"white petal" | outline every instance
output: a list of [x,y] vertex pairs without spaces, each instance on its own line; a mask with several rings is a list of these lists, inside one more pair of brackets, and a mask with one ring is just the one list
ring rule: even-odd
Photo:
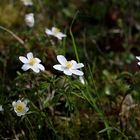
[[65,69],[64,72],[64,74],[69,75],[69,76],[73,74],[72,73],[69,69]]
[[74,65],[77,64],[78,64],[75,60],[71,60],[71,61]]
[[62,37],[66,37],[66,34],[64,34],[61,32],[60,32],[56,35]]
[[71,69],[75,68],[75,65],[79,64],[74,60],[72,60],[70,61],[72,65]]
[[31,68],[34,72],[39,73],[40,71],[40,69],[36,66],[32,66]]
[[51,30],[53,34],[55,33],[59,33],[60,32],[59,28],[54,27],[53,26]]
[[24,100],[25,105],[27,105],[29,102],[29,100],[27,99]]
[[19,59],[21,62],[26,63],[28,62],[27,58],[22,56],[20,56]]
[[19,117],[23,115],[21,113],[17,113],[17,117],[18,115]]
[[15,111],[18,117],[19,115],[19,117],[26,114],[26,111],[22,112],[19,113]]
[[31,52],[27,53],[27,57],[28,59],[32,59],[33,58],[33,54],[34,53]]
[[78,69],[84,67],[84,64],[83,63],[79,63],[74,65],[73,66],[74,69]]
[[138,65],[140,65],[140,62],[138,62]]
[[137,59],[140,60],[140,56],[136,56]]
[[13,108],[14,107],[16,106],[16,102],[14,100],[12,103]]
[[24,64],[22,67],[23,70],[26,71],[32,67],[28,64]]
[[21,103],[21,100],[18,100],[17,103]]
[[21,111],[21,115],[25,115],[26,113],[26,107],[25,109],[22,113]]
[[76,75],[82,76],[84,73],[82,71],[78,70],[71,70],[72,73]]
[[57,35],[53,35],[56,37],[60,40],[62,40],[62,37]]
[[53,68],[60,71],[64,71],[64,67],[62,65],[58,64],[56,65],[54,65]]
[[45,31],[45,33],[49,35],[53,35],[52,31],[46,28]]
[[60,32],[56,34],[53,35],[56,37],[60,40],[62,40],[63,37],[66,37],[66,35]]
[[41,61],[39,58],[35,58],[35,59],[37,62],[38,63],[42,62]]
[[42,64],[38,64],[38,68],[43,71],[45,70],[45,68]]
[[66,65],[67,60],[66,59],[63,55],[58,55],[57,58],[58,62],[63,66],[65,67]]
[[54,31],[58,28],[54,27],[51,27],[53,28],[50,30]]
[[25,110],[27,112],[29,109],[27,106]]

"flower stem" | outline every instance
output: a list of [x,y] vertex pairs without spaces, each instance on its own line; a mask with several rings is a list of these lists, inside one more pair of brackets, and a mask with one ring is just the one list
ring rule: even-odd
[[74,17],[70,26],[70,37],[71,35],[72,42],[74,49],[77,61],[80,62],[77,49],[74,37],[71,29],[76,17],[78,16],[76,15],[80,12],[78,11],[77,11]]

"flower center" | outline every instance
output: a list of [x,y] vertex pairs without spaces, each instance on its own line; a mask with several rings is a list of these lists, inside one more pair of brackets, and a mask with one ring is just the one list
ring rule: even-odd
[[31,65],[34,65],[36,62],[35,58],[31,58],[28,63]]
[[73,65],[74,64],[70,61],[67,61],[65,65],[66,65],[66,68],[70,69]]
[[55,27],[53,31],[54,33],[55,34],[56,34],[60,32],[60,29],[56,28]]
[[23,103],[18,103],[16,106],[16,111],[19,112],[23,112],[25,107]]

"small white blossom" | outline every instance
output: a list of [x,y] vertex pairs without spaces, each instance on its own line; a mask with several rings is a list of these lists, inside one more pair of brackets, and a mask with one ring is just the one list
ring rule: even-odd
[[47,35],[51,35],[54,36],[60,40],[62,40],[63,37],[66,37],[66,35],[59,31],[61,30],[55,27],[51,27],[53,28],[50,30],[46,28],[45,31],[45,32]]
[[21,116],[26,114],[26,112],[30,109],[27,107],[27,103],[25,101],[23,102],[20,100],[16,101],[18,102],[14,101],[13,101],[12,105],[14,108],[15,113],[16,111],[17,116]]
[[[140,57],[140,56],[136,56],[136,58],[140,61]],[[138,61],[138,65],[140,65],[140,62],[139,62]]]
[[32,6],[33,4],[32,0],[21,0],[25,6]]
[[79,79],[82,84],[85,85],[85,81],[83,76],[80,76]]
[[1,104],[0,106],[0,112],[4,111],[4,110]]
[[41,63],[40,65],[41,60],[38,58],[34,58],[32,52],[28,52],[30,53],[27,53],[27,58],[23,56],[21,56],[19,57],[20,61],[24,63],[22,67],[23,70],[26,71],[29,69],[31,69],[35,72],[38,73],[41,71],[39,70],[43,71],[46,69],[44,67]]
[[32,27],[34,26],[35,22],[34,18],[34,14],[32,13],[28,13],[30,14],[26,14],[25,17],[25,22],[27,26],[31,28]]
[[58,54],[57,59],[60,64],[54,65],[53,68],[60,71],[63,71],[64,74],[69,75],[76,74],[74,75],[82,76],[84,73],[81,71],[77,69],[79,69],[83,67],[84,67],[83,63],[78,63],[75,61],[74,60],[68,61],[66,59],[63,55],[59,55]]

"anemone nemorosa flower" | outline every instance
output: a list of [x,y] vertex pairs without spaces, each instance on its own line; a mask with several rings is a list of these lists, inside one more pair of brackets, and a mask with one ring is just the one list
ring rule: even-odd
[[23,102],[20,100],[16,101],[18,102],[14,101],[12,103],[13,108],[14,106],[14,111],[16,112],[17,116],[21,116],[26,114],[26,112],[30,109],[27,107],[27,103],[25,101]]
[[66,37],[66,35],[59,31],[61,30],[55,27],[51,27],[53,28],[51,30],[47,28],[46,27],[45,32],[47,35],[51,35],[59,39],[60,40],[62,40],[63,37]]
[[74,60],[68,61],[66,59],[63,55],[59,55],[58,54],[57,59],[60,64],[54,65],[53,68],[60,71],[63,71],[64,74],[69,75],[76,74],[74,75],[82,76],[84,73],[81,71],[77,69],[79,69],[83,67],[84,67],[83,63],[78,63],[75,61]]
[[32,27],[34,26],[35,22],[34,18],[34,14],[32,13],[28,13],[30,14],[26,14],[25,17],[25,22],[27,26],[31,28]]
[[33,4],[32,0],[21,0],[25,6],[32,6]]
[[27,53],[27,58],[23,56],[20,56],[19,58],[22,63],[24,63],[22,67],[23,70],[26,71],[29,69],[32,69],[34,72],[39,73],[40,71],[44,71],[45,69],[43,65],[39,63],[42,61],[38,58],[34,58],[32,52],[28,52],[30,53]]

